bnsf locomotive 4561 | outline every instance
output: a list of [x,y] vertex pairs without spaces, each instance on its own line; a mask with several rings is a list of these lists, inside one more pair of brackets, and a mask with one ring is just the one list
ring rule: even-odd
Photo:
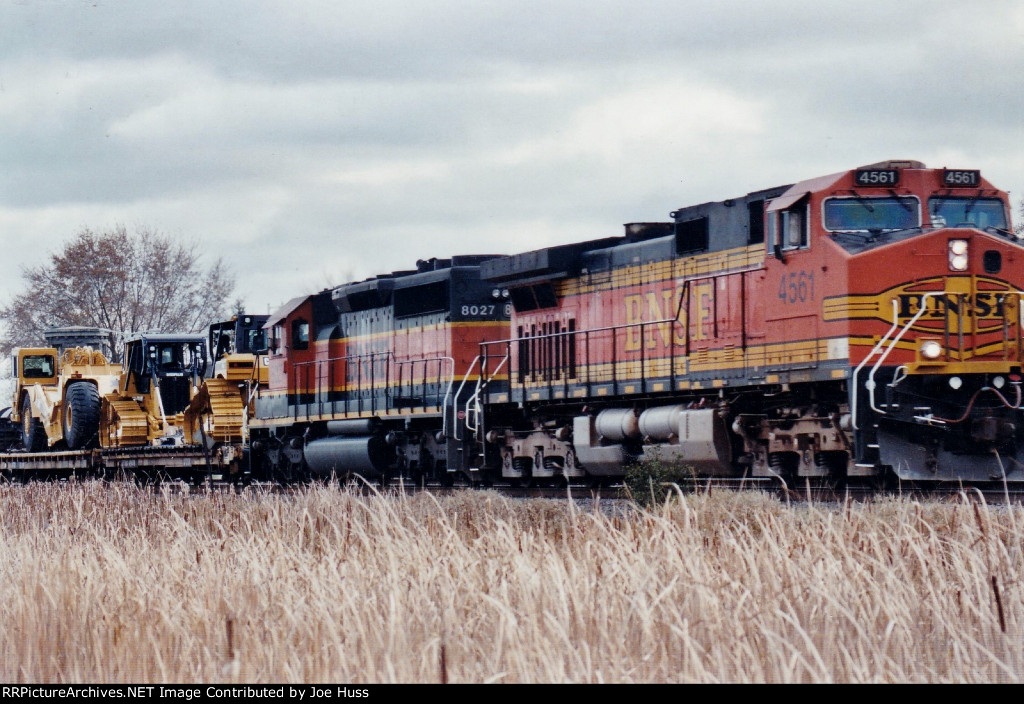
[[[396,272],[293,300],[265,322],[266,349],[234,403],[245,416],[230,453],[200,432],[206,457],[231,457],[230,473],[279,479],[350,474],[450,484],[454,481],[601,480],[622,475],[630,463],[649,458],[678,463],[697,477],[855,478],[977,482],[1024,480],[1024,428],[1021,423],[1024,250],[1011,228],[1009,198],[974,170],[930,169],[915,161],[890,161],[673,211],[671,221],[629,224],[624,235],[507,256],[469,256],[419,262],[416,270]],[[189,407],[186,435],[193,443],[213,409],[199,392]]]

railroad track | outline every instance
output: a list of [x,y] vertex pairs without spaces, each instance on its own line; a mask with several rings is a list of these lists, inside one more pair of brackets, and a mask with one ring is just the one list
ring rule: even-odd
[[[908,483],[881,486],[868,482],[849,482],[842,484],[806,481],[798,485],[788,486],[773,478],[739,479],[716,478],[691,481],[662,486],[668,491],[689,494],[722,491],[756,491],[777,496],[781,500],[797,504],[859,502],[871,501],[883,497],[900,496],[919,501],[959,501],[963,499],[983,501],[989,504],[1024,504],[1024,489],[993,482],[985,485],[946,484],[925,486]],[[324,483],[369,495],[377,494],[410,495],[426,492],[438,495],[455,495],[461,492],[489,490],[510,498],[529,499],[623,500],[630,498],[623,484],[606,484],[599,486],[579,484],[540,486],[520,486],[502,483],[444,486],[439,484],[417,485],[396,480],[383,485],[379,482],[358,479],[341,482],[334,480]],[[224,479],[219,475],[212,475],[203,480],[190,482],[175,478],[154,476],[142,478],[135,476],[133,482],[142,487],[178,494],[236,493],[241,494],[264,493],[289,494],[318,482],[287,484],[268,481],[238,481]],[[60,477],[50,480],[56,484],[93,480]]]

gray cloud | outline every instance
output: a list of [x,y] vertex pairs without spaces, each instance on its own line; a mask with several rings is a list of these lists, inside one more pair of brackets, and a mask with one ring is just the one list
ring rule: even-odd
[[1021,67],[1024,63],[1024,9],[1004,2],[866,2],[842,6],[816,2],[397,2],[179,2],[157,5],[39,0],[0,6],[0,161],[0,240],[8,254],[0,264],[0,294],[16,289],[19,264],[35,264],[80,227],[140,223],[186,237],[202,237],[210,257],[225,257],[240,275],[239,291],[257,310],[343,279],[409,267],[416,258],[474,252],[507,252],[618,233],[622,222],[661,219],[680,205],[719,199],[887,158],[918,158],[930,164],[979,168],[1004,189],[1024,186]]

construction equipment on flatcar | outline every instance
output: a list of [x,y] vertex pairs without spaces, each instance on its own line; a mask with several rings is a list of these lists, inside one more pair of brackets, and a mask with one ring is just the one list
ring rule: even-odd
[[211,448],[219,443],[242,443],[248,441],[248,420],[252,413],[256,389],[267,384],[269,372],[263,326],[269,315],[239,314],[228,320],[211,324],[208,333],[209,348],[213,362],[209,370],[212,374],[201,383],[184,414],[186,436]]
[[97,328],[74,327],[53,329],[43,334],[50,346],[16,349],[13,354],[14,387],[11,421],[21,427],[21,444],[26,451],[37,452],[48,450],[78,450],[96,445],[101,411],[101,397],[117,388],[121,367],[108,362],[104,347],[109,351],[107,333]]
[[193,444],[196,440],[185,432],[185,411],[200,387],[207,364],[204,335],[149,334],[136,334],[125,341],[124,359],[117,388],[103,397],[103,410],[100,426],[101,447],[110,448]]
[[265,334],[263,327],[270,315],[239,314],[225,321],[214,323],[209,326],[209,350],[213,363],[210,376],[214,378],[241,382],[250,381],[265,385],[270,377],[267,363]]

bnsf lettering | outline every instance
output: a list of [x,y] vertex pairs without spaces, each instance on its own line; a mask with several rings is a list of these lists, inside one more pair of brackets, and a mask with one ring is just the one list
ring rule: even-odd
[[[979,293],[974,295],[952,296],[941,295],[927,297],[926,310],[922,317],[937,318],[946,316],[951,313],[958,315],[979,318],[1004,318],[1006,294],[996,293]],[[899,294],[899,314],[901,318],[912,318],[920,312],[922,295],[918,294]]]
[[712,318],[714,289],[712,283],[706,281],[692,284],[689,295],[690,301],[680,308],[680,299],[683,294],[682,288],[653,291],[642,294],[628,294],[624,296],[626,329],[624,350],[628,352],[641,350],[641,323],[673,319],[679,311],[678,324],[666,323],[646,326],[643,331],[646,349],[686,344],[686,332],[691,310],[693,326],[690,332],[691,340],[703,340],[709,337],[709,329],[713,323]]

